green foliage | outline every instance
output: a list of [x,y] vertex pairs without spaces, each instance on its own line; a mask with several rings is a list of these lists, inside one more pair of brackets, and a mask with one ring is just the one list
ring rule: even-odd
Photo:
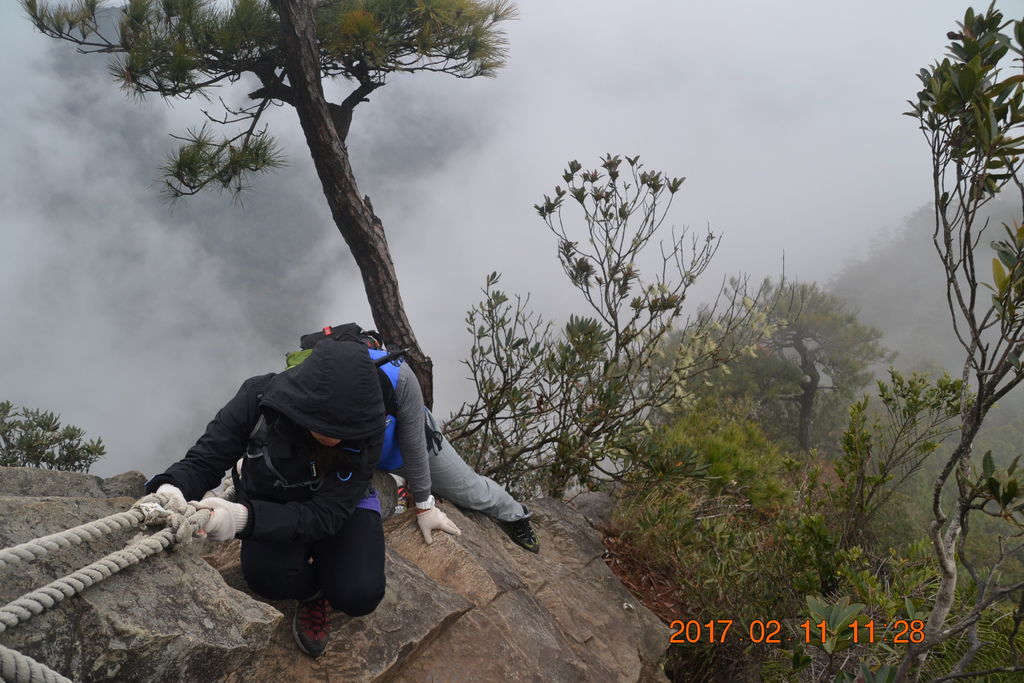
[[[573,315],[558,329],[528,309],[528,298],[510,297],[497,288],[498,273],[488,276],[483,301],[467,313],[467,328],[474,339],[467,364],[476,387],[477,400],[462,407],[448,422],[448,436],[467,453],[475,455],[474,468],[526,494],[538,489],[557,496],[573,485],[596,486],[651,466],[641,452],[647,436],[649,418],[656,409],[680,397],[689,380],[735,356],[756,330],[753,301],[745,297],[743,284],[729,291],[716,317],[701,310],[683,333],[676,332],[687,290],[710,263],[718,242],[711,234],[694,241],[688,254],[683,235],[673,235],[671,243],[660,245],[661,264],[647,277],[638,269],[682,182],[644,169],[638,158],[606,155],[597,169],[584,171],[578,162],[572,160],[563,174],[568,190],[558,186],[536,209],[557,239],[557,252],[565,274],[590,307],[590,315]],[[566,211],[582,216],[578,222],[563,221],[565,197],[574,198]]]
[[881,556],[875,557],[866,553],[859,547],[853,547],[845,553],[840,568],[843,584],[855,599],[865,603],[869,617],[880,623],[890,624],[898,618],[921,619],[927,616],[925,605],[933,593],[938,581],[938,573],[927,542],[923,538],[911,544],[902,551],[890,547]]
[[[287,80],[277,4],[269,0],[122,0],[113,36],[105,29],[104,14],[107,3],[95,0],[48,3],[35,0],[20,0],[34,25],[46,35],[74,43],[81,51],[113,54],[109,73],[128,92],[139,97],[152,93],[168,98],[210,97],[210,90],[254,75],[261,87],[247,94],[250,105],[230,106],[221,98],[221,114],[204,112],[211,123],[232,127],[233,132],[217,139],[205,124],[180,137],[184,143],[163,168],[169,197],[193,194],[210,185],[240,193],[253,173],[279,167],[284,162],[275,142],[259,124],[269,106],[280,102],[296,105],[296,98]],[[516,17],[516,7],[507,0],[329,0],[315,4],[321,78],[341,77],[356,86],[342,102],[328,107],[342,141],[347,136],[352,110],[394,73],[426,71],[445,73],[461,78],[494,75],[507,58],[507,43],[501,24]]]
[[[1024,184],[1020,172],[1024,156],[1024,77],[1017,73],[1004,78],[1002,69],[1008,63],[1013,69],[1024,54],[1024,21],[1005,21],[993,4],[983,13],[967,10],[957,32],[950,32],[949,57],[919,73],[923,87],[907,114],[917,120],[931,151],[935,205],[933,241],[944,271],[947,299],[955,335],[963,350],[963,394],[973,393],[973,400],[961,404],[960,438],[932,486],[931,541],[942,573],[926,626],[924,643],[911,646],[900,663],[900,678],[918,669],[928,652],[963,634],[971,644],[950,668],[958,672],[969,671],[985,647],[978,637],[983,617],[1003,599],[1019,599],[1022,586],[1002,584],[1001,567],[1005,561],[1021,552],[1021,546],[1000,546],[992,565],[980,568],[966,540],[973,513],[984,510],[1015,523],[1019,484],[1013,476],[1013,463],[998,477],[992,457],[983,458],[980,475],[971,460],[975,441],[990,409],[1024,379],[1019,360],[1024,343],[1024,315],[1019,314],[1024,287],[1019,284],[1024,267],[1024,200],[1011,223],[1004,224],[1007,240],[993,242],[992,284],[981,282],[977,250],[987,226],[980,209],[1008,185],[1020,189]],[[958,612],[957,591],[961,566],[979,591],[973,604]],[[979,295],[979,285],[994,292],[987,306]],[[948,498],[953,498],[953,511],[947,515]]]
[[834,602],[829,602],[814,596],[807,596],[806,601],[811,624],[815,628],[820,624],[824,623],[824,643],[816,640],[818,632],[814,632],[814,637],[809,638],[811,644],[822,649],[830,656],[853,645],[853,634],[850,626],[853,621],[863,617],[864,604],[858,603],[850,604],[849,596],[843,596]]
[[1019,529],[1024,531],[1024,487],[1017,471],[1020,456],[1015,457],[1006,468],[997,468],[990,450],[983,455],[981,472],[975,471],[967,483],[969,492],[964,497],[971,502],[971,508],[979,510],[991,516],[1001,518]]
[[[984,14],[968,9],[958,32],[952,34],[954,41],[949,47],[952,59],[947,58],[918,74],[923,86],[907,115],[916,118],[936,149],[941,152],[943,164],[949,163],[969,173],[962,178],[967,180],[967,202],[975,202],[995,195],[1004,184],[1015,177],[1018,164],[1016,159],[1024,150],[1024,137],[1014,134],[1024,122],[1024,76],[1017,74],[1001,79],[1000,62],[1011,50],[1020,56],[1021,34],[1017,27],[1017,46],[1013,46],[1011,37],[1002,33],[1003,14],[991,7]],[[939,207],[944,210],[959,198],[944,192],[938,198]]]
[[872,415],[869,411],[869,397],[865,396],[850,407],[849,425],[842,438],[843,455],[835,461],[835,470],[842,484],[836,493],[836,504],[842,512],[844,528],[843,539],[846,546],[864,542],[871,523],[891,498],[894,492],[914,475],[945,438],[957,430],[961,408],[962,382],[944,375],[933,382],[926,376],[914,372],[909,378],[890,367],[888,382],[877,380],[877,395],[880,406]]
[[349,0],[344,2],[325,3],[318,17],[318,34],[323,37],[325,53],[333,60],[331,67],[354,79],[358,77],[355,72],[361,65],[371,73],[373,78],[382,82],[387,73],[426,70],[450,73],[459,77],[493,76],[506,59],[506,42],[503,34],[495,29],[497,23],[515,18],[516,12],[513,4],[504,0],[477,2],[465,0]]
[[180,147],[176,155],[170,158],[161,168],[165,177],[175,179],[177,184],[165,184],[165,193],[170,199],[185,194],[180,188],[191,188],[190,192],[214,183],[237,194],[247,188],[247,180],[253,173],[283,166],[284,162],[275,142],[263,131],[241,137],[216,139],[205,123],[199,130],[189,130],[186,136],[179,138],[186,143]]
[[[601,345],[610,343],[611,361],[635,356],[647,346],[660,340],[667,330],[666,322],[679,316],[687,289],[704,270],[717,248],[718,240],[710,233],[706,234],[699,249],[694,248],[688,265],[679,261],[685,254],[681,240],[675,237],[663,262],[676,268],[673,274],[644,282],[636,264],[638,259],[664,222],[673,199],[684,179],[668,179],[663,173],[646,171],[637,157],[626,157],[627,175],[623,175],[622,160],[619,156],[605,155],[599,169],[583,170],[578,161],[571,161],[562,175],[568,190],[555,186],[554,199],[547,196],[535,209],[558,239],[558,256],[564,271],[613,337]],[[579,207],[586,230],[586,242],[573,240],[561,216],[565,196],[571,196]]]
[[[989,683],[1013,683],[1020,679],[1019,669],[1016,673],[1006,670],[1007,663],[1019,662],[1020,653],[1024,647],[1024,635],[1019,628],[1020,615],[1015,613],[1012,605],[1000,604],[980,615],[977,627],[977,637],[985,646],[974,656],[973,669],[993,672],[980,679]],[[967,652],[971,645],[969,637],[962,636],[950,640],[930,652],[930,656],[921,673],[922,680],[933,680],[947,674]],[[954,614],[964,614],[966,605],[961,602],[954,610]]]
[[838,589],[839,583],[840,556],[838,538],[823,514],[802,512],[779,522],[780,531],[784,537],[790,540],[791,563],[796,569],[792,579],[792,587],[802,594],[810,592],[830,593]]
[[[697,461],[676,461],[677,468],[662,468],[658,477],[639,471],[627,478],[615,516],[617,526],[639,558],[661,568],[679,584],[677,603],[684,605],[682,618],[704,622],[728,615],[738,633],[747,630],[751,621],[800,615],[805,595],[836,584],[837,543],[823,516],[807,512],[806,466],[799,466],[765,436],[757,425],[714,402],[702,402],[673,424],[656,430],[646,446],[651,459],[662,460],[667,452],[687,453]],[[694,680],[765,680],[772,669],[788,668],[792,653],[735,639],[724,643],[679,645],[672,653],[675,668]]]
[[[939,578],[935,563],[925,542],[921,541],[908,548],[906,555],[891,548],[882,556],[872,557],[857,546],[837,555],[842,590],[848,594],[839,595],[838,591],[806,596],[807,609],[794,627],[798,641],[807,641],[794,652],[794,666],[810,667],[810,680],[857,681],[893,681],[897,675],[899,662],[907,645],[893,644],[893,638],[902,627],[895,625],[896,620],[924,622],[928,615],[922,607],[933,595]],[[902,637],[909,637],[905,629]]]
[[871,666],[864,662],[860,662],[858,666],[858,671],[856,675],[850,673],[846,671],[841,671],[834,680],[837,683],[894,683],[897,679],[898,668],[897,667],[884,664],[882,665]]
[[[1012,327],[1020,327],[1024,322],[1022,304],[1024,304],[1024,224],[1014,230],[1003,224],[1008,239],[993,241],[991,245],[997,256],[993,260],[993,285],[982,284],[992,290],[992,306],[998,316]],[[1007,356],[1016,373],[1022,372],[1021,363],[1018,350],[1014,349]]]
[[658,443],[685,447],[695,453],[699,453],[708,479],[707,486],[712,495],[730,494],[747,498],[755,509],[767,510],[782,504],[787,498],[786,486],[782,478],[785,466],[785,460],[779,448],[767,438],[760,426],[750,420],[732,418],[715,412],[710,404],[698,404],[674,422],[658,432]]
[[[985,364],[999,371],[985,382],[992,393],[1019,364],[1019,343],[1024,326],[1024,319],[1017,313],[1024,288],[1022,284],[1024,239],[1019,212],[1012,226],[1003,224],[1008,239],[991,242],[996,255],[992,262],[993,284],[979,282],[974,250],[986,225],[978,222],[980,209],[1008,183],[1018,184],[1024,141],[1024,77],[1018,74],[1003,78],[1000,64],[1007,56],[1023,56],[1021,22],[1004,22],[1002,13],[992,7],[982,14],[968,9],[958,31],[951,33],[950,57],[919,73],[923,87],[907,114],[916,119],[930,147],[935,175],[936,226],[935,244],[947,275],[948,298],[958,337],[970,356],[972,346],[985,339]],[[994,291],[989,309],[973,306],[973,294],[979,285]],[[984,385],[977,391],[982,409],[987,409]],[[1013,24],[1018,43],[1001,29]],[[990,344],[987,339],[990,330],[998,335],[998,341]],[[976,359],[967,360],[979,372]]]
[[8,401],[1,401],[0,406],[0,466],[11,467],[34,467],[69,471],[88,472],[88,468],[106,454],[101,438],[84,442],[85,431],[72,425],[61,426],[59,416],[54,413],[17,407]]

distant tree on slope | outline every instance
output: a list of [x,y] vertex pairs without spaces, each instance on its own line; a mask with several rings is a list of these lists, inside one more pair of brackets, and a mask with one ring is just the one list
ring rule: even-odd
[[874,365],[889,361],[893,355],[880,344],[881,332],[861,322],[841,298],[826,293],[815,283],[773,283],[763,300],[764,313],[770,332],[762,337],[750,357],[741,357],[715,376],[713,389],[733,398],[748,397],[754,404],[757,418],[772,435],[792,441],[804,451],[819,446],[830,433],[836,440],[845,423],[847,407],[872,378]]

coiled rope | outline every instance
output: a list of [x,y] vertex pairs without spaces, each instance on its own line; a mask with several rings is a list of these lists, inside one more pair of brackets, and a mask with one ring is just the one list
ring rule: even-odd
[[[136,525],[165,525],[164,529],[130,544],[77,571],[24,595],[0,608],[0,633],[21,623],[94,584],[175,544],[188,544],[194,533],[204,527],[211,514],[210,510],[186,506],[184,513],[168,509],[173,500],[165,494],[150,494],[137,501],[130,510],[8,548],[0,550],[0,569],[28,560],[40,558],[52,552]],[[71,683],[69,679],[17,651],[0,645],[0,680],[20,682],[51,682]]]

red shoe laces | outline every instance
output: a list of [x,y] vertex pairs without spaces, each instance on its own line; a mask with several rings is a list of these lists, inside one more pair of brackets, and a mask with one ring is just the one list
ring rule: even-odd
[[325,598],[311,603],[302,605],[298,617],[298,621],[304,628],[307,633],[311,634],[313,638],[318,638],[327,631],[329,622],[328,618],[329,604]]

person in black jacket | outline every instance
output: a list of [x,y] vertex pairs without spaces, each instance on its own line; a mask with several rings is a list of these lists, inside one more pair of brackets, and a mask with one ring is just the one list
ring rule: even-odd
[[[371,485],[372,473],[380,457],[386,415],[378,373],[364,346],[356,343],[318,343],[305,363],[284,372],[249,378],[209,424],[205,432],[182,460],[147,482],[147,492],[165,493],[182,509],[186,500],[199,500],[193,505],[213,511],[204,531],[213,540],[241,539],[242,573],[251,590],[269,599],[299,600],[292,631],[301,650],[315,657],[323,653],[329,634],[329,612],[332,607],[352,616],[370,614],[385,595],[384,542],[379,503]],[[237,503],[213,496],[199,501],[205,492],[215,487],[230,467],[234,475]],[[240,471],[233,466],[244,453]]]

